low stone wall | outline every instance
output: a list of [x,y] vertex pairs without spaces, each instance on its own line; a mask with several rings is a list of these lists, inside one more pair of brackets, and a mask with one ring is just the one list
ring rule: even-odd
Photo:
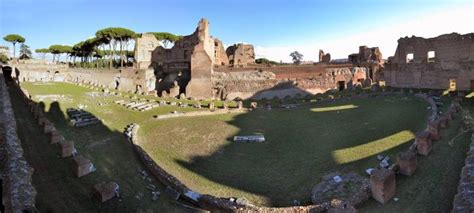
[[23,150],[21,146],[21,142],[17,134],[17,126],[8,91],[4,80],[3,73],[0,73],[0,93],[1,97],[0,106],[0,127],[4,130],[0,132],[0,143],[2,143],[2,147],[5,149],[7,156],[3,156],[5,162],[4,167],[1,173],[3,181],[3,202],[6,212],[14,212],[35,211],[35,199],[37,193],[31,182],[32,181],[33,169],[26,160],[23,155]]
[[465,160],[465,164],[461,171],[460,179],[458,187],[458,193],[454,196],[453,207],[452,212],[474,212],[474,134],[472,134],[471,139],[471,143]]

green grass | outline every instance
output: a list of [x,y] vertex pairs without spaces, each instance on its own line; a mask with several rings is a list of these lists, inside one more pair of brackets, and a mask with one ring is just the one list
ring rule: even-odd
[[[93,98],[83,94],[92,90],[69,84],[58,83],[46,85],[26,83],[22,84],[33,96],[49,94],[63,94],[71,98],[54,105],[51,100],[45,100],[46,109],[51,112],[47,115],[53,120],[67,139],[74,140],[78,151],[91,158],[98,168],[97,172],[80,180],[67,173],[68,160],[60,159],[54,156],[56,147],[42,143],[36,144],[41,133],[32,134],[28,153],[33,161],[44,158],[44,165],[63,165],[34,177],[35,184],[39,186],[41,206],[56,206],[56,202],[62,203],[58,197],[64,196],[67,201],[87,210],[109,211],[123,208],[127,211],[134,209],[159,209],[165,211],[175,211],[175,205],[164,195],[158,203],[151,202],[150,198],[139,201],[133,198],[136,193],[143,190],[146,185],[136,174],[137,168],[143,168],[134,155],[130,147],[121,134],[124,126],[132,122],[140,124],[139,137],[143,147],[153,157],[156,162],[195,191],[225,197],[245,197],[254,204],[270,206],[289,206],[295,199],[309,205],[311,188],[319,182],[320,177],[334,171],[354,171],[363,175],[364,169],[377,165],[376,154],[389,154],[393,160],[398,152],[406,150],[413,140],[414,133],[425,128],[428,112],[424,101],[411,97],[384,97],[320,104],[311,99],[308,107],[289,110],[256,111],[256,112],[158,120],[152,119],[152,115],[169,113],[174,110],[197,110],[192,108],[162,107],[145,112],[133,111],[112,103],[119,97]],[[443,139],[435,143],[431,156],[419,158],[419,168],[413,177],[397,177],[397,196],[400,200],[383,206],[371,200],[360,207],[360,212],[416,212],[449,211],[469,140],[469,136],[460,137],[452,147],[445,142],[456,135],[460,124],[458,117],[449,129],[442,132]],[[79,103],[87,105],[86,109],[104,120],[105,125],[76,130],[65,123],[65,108],[74,107]],[[95,182],[112,179],[119,182],[124,195],[122,203],[115,201],[100,205],[92,199],[87,190]],[[264,134],[267,141],[259,144],[231,143],[233,135]],[[46,195],[51,184],[47,183],[47,178],[53,178],[60,189],[59,196]],[[34,132],[34,127],[29,127],[29,114],[20,111],[22,123],[29,128],[21,131]],[[96,106],[97,101],[111,103],[105,106]],[[69,186],[80,189],[68,191]],[[25,132],[22,137],[30,138]]]
[[[308,203],[312,187],[318,183],[320,177],[334,171],[355,171],[361,173],[367,168],[375,166],[377,162],[375,156],[380,153],[389,154],[394,160],[396,153],[407,148],[414,137],[414,133],[426,128],[427,104],[421,100],[414,98],[401,98],[381,97],[364,100],[317,105],[311,107],[292,110],[259,111],[243,114],[228,114],[195,118],[191,119],[181,118],[158,121],[147,121],[142,127],[140,134],[143,146],[158,163],[193,189],[202,192],[224,197],[237,196],[244,196],[255,204],[273,206],[290,206],[295,199]],[[236,143],[230,142],[233,135],[264,134],[267,140],[265,143],[256,144]]]
[[[79,179],[74,176],[72,167],[73,163],[71,158],[63,159],[59,157],[59,145],[50,145],[48,139],[39,129],[31,115],[16,92],[11,92],[20,135],[27,159],[34,169],[33,183],[38,192],[37,199],[37,207],[42,212],[133,212],[139,210],[160,210],[168,212],[178,212],[184,209],[176,206],[166,194],[163,185],[154,179],[150,182],[141,178],[137,171],[145,169],[133,151],[132,147],[126,140],[121,132],[124,126],[132,121],[137,121],[144,118],[138,113],[114,104],[110,104],[105,107],[94,106],[94,101],[88,98],[84,93],[92,90],[68,84],[37,85],[25,82],[22,86],[28,89],[33,98],[37,95],[52,94],[63,94],[73,98],[72,102],[56,104],[49,100],[45,100],[47,116],[55,123],[57,128],[65,135],[66,139],[74,141],[75,146],[79,153],[90,159],[98,170]],[[65,116],[66,107],[75,107],[78,103],[86,104],[88,110],[105,120],[106,125],[98,125],[81,129],[76,129],[68,125]],[[122,201],[114,199],[102,204],[91,195],[92,186],[102,181],[114,181],[119,184]],[[146,188],[150,183],[156,185],[162,194],[157,201],[152,201],[150,193]],[[134,197],[140,192],[144,194],[140,201]],[[164,112],[163,109],[153,111],[157,113]],[[151,113],[143,113],[143,116],[151,116]],[[107,98],[111,101],[116,98]]]

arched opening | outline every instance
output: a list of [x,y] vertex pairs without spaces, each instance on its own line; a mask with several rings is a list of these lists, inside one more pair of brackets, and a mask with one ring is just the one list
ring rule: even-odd
[[343,91],[344,90],[346,85],[345,86],[345,81],[338,81],[338,87],[339,91]]

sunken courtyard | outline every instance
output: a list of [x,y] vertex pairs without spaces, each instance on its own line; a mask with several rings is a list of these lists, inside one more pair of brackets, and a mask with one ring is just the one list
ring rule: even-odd
[[[474,34],[448,33],[429,38],[413,36],[400,38],[395,52],[382,53],[379,48],[360,45],[359,49],[347,49],[347,59],[331,59],[331,50],[315,50],[315,63],[279,63],[257,58],[254,45],[243,43],[227,45],[213,34],[211,22],[202,17],[188,35],[166,41],[174,43],[168,46],[154,33],[134,33],[130,55],[103,56],[85,55],[87,41],[76,48],[78,54],[68,53],[71,61],[63,62],[14,56],[0,67],[0,166],[3,208],[9,212],[341,212],[474,212],[474,101]],[[76,65],[76,57],[81,59],[80,66]]]

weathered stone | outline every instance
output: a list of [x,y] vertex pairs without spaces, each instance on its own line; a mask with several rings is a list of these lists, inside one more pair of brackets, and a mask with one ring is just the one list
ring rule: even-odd
[[404,175],[409,176],[411,176],[415,171],[417,167],[417,157],[415,152],[410,151],[407,151],[403,152],[398,155],[397,161],[399,168],[399,172]]
[[257,108],[257,102],[252,102],[250,103],[250,107],[252,110],[256,110]]
[[415,141],[416,145],[417,143],[417,148],[418,154],[424,155],[427,156],[431,151],[432,150],[431,133],[427,131],[422,131],[424,132],[417,133]]
[[56,144],[61,142],[65,140],[65,138],[58,132],[60,131],[54,130],[49,133],[50,135],[50,144]]
[[439,140],[440,138],[440,134],[439,129],[440,123],[439,119],[435,119],[437,120],[432,120],[428,122],[428,132],[429,130],[431,140]]
[[60,143],[59,141],[60,149],[60,154],[63,158],[72,156],[75,152],[74,143],[71,141],[61,141]]
[[471,33],[462,35],[457,33],[450,33],[431,38],[424,38],[415,36],[400,38],[398,44],[395,55],[389,58],[385,65],[384,78],[388,86],[397,87],[429,88],[455,91],[465,91],[472,90],[470,81],[467,79],[474,79],[474,74],[466,64],[472,63],[472,52],[468,47],[472,46],[474,38]]
[[387,203],[395,194],[396,184],[395,175],[393,171],[384,168],[380,168],[373,171],[370,178],[371,189],[372,193],[372,197],[379,202],[383,204]]
[[[342,201],[348,205],[357,205],[369,199],[370,197],[370,183],[368,179],[352,172],[343,174],[339,173],[333,173],[323,176],[321,181],[313,189],[311,195],[311,199],[313,204],[321,205],[329,203],[335,198]],[[337,179],[338,181],[335,180],[335,177],[339,177]]]
[[86,175],[96,170],[95,169],[95,168],[89,159],[86,158],[81,155],[78,155],[73,158],[74,164],[74,171],[77,177],[81,177]]
[[115,197],[119,197],[118,196],[119,185],[117,183],[113,182],[108,182],[110,183],[99,183],[95,185],[94,184],[93,191],[94,195],[102,202],[105,202]]

